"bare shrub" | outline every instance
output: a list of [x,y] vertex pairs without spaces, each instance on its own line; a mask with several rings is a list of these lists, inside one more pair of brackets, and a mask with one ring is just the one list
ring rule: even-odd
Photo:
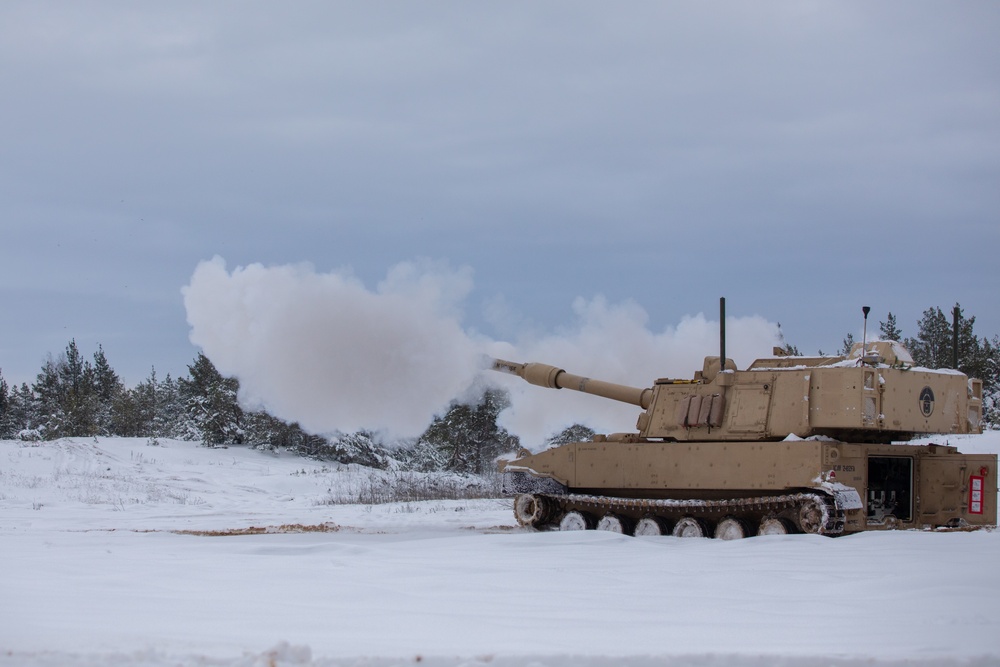
[[336,494],[332,490],[318,504],[358,504],[371,505],[404,502],[498,498],[501,494],[500,474],[496,473],[484,475],[433,473],[422,473],[411,471],[389,471],[369,470],[355,484],[342,486]]

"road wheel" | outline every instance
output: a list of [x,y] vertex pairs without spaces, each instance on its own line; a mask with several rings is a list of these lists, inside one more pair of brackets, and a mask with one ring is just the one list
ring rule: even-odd
[[762,520],[758,530],[758,535],[779,535],[790,534],[795,532],[794,528],[788,520],[776,517],[767,517]]
[[671,534],[671,528],[669,522],[660,517],[650,515],[642,518],[637,522],[634,532],[634,536],[661,536]]
[[631,534],[632,525],[628,519],[614,514],[605,514],[597,523],[596,529],[599,530],[627,535]]
[[692,538],[697,537],[707,537],[710,533],[704,521],[698,519],[690,516],[687,516],[680,519],[673,528],[672,535],[676,537]]
[[559,526],[560,531],[586,530],[594,528],[595,524],[593,517],[587,513],[574,510],[566,513],[560,521]]
[[715,528],[714,535],[715,539],[727,540],[742,539],[753,534],[749,525],[743,520],[733,517],[726,517],[719,522]]

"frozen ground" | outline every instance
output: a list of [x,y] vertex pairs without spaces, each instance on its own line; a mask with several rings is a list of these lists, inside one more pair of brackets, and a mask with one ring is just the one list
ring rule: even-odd
[[[517,529],[506,501],[435,501],[381,505],[331,504],[333,500],[360,496],[371,483],[368,471],[238,448],[208,449],[189,442],[116,439],[80,439],[32,444],[0,440],[0,665],[208,665],[212,666],[303,665],[468,665],[557,667],[622,665],[777,666],[1000,665],[1000,532],[951,533],[897,532],[844,537],[770,536],[734,542],[625,537],[604,533],[535,533]],[[999,451],[1000,433],[950,440],[965,451]]]

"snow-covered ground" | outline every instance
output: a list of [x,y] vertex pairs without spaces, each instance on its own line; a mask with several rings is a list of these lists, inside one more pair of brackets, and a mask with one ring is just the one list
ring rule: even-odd
[[[0,665],[370,665],[597,666],[616,665],[783,666],[1000,665],[1000,532],[944,533],[909,532],[869,533],[834,539],[814,536],[768,536],[733,542],[627,537],[591,531],[581,533],[531,532],[515,527],[507,500],[433,501],[371,505],[333,502],[363,495],[372,482],[370,470],[239,448],[209,449],[190,442],[125,439],[77,439],[38,443],[0,441]],[[1000,452],[1000,434],[949,439],[965,452]]]

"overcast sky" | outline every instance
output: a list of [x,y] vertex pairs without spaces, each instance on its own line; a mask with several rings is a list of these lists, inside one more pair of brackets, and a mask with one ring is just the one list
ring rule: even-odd
[[891,310],[909,335],[925,307],[962,304],[985,336],[1000,333],[997,291],[1000,272],[1000,4],[993,2],[709,2],[705,3],[471,2],[8,2],[0,3],[0,368],[9,383],[32,382],[47,354],[58,354],[73,337],[88,357],[102,343],[109,360],[130,385],[156,370],[181,376],[195,355],[181,292],[200,262],[220,255],[229,267],[309,262],[320,272],[347,270],[372,288],[401,262],[430,258],[472,278],[462,305],[461,325],[497,340],[574,325],[574,298],[634,302],[648,313],[650,330],[660,331],[699,311],[713,318],[724,295],[731,315],[780,322],[787,340],[807,353],[836,350],[847,332],[861,334],[861,305],[873,306],[873,326]]

